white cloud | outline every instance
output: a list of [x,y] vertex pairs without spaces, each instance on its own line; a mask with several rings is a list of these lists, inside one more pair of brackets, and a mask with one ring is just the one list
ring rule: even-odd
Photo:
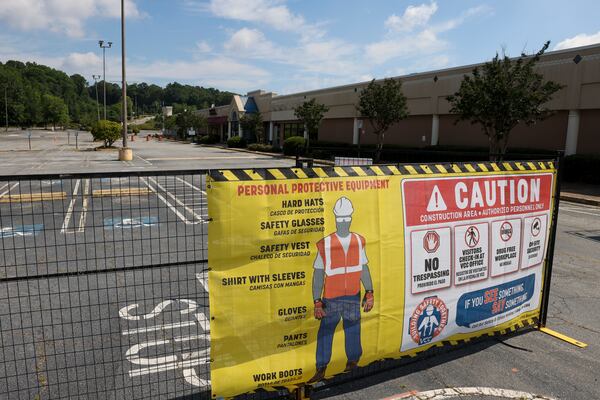
[[204,53],[208,53],[212,51],[212,47],[205,41],[200,41],[196,43],[196,50],[199,52]]
[[284,3],[285,0],[210,0],[207,2],[195,0],[185,0],[185,4],[188,10],[205,12],[209,12],[218,17],[263,25],[279,31],[299,33],[305,37],[322,35],[321,30],[315,25],[308,24],[302,15],[293,13]]
[[72,53],[65,57],[61,64],[61,68],[70,71],[85,71],[98,70],[103,60],[96,54],[92,52],[88,52],[86,53]]
[[438,38],[434,31],[430,30],[424,30],[414,35],[405,36],[387,39],[367,45],[366,50],[367,59],[376,64],[382,64],[392,59],[400,57],[408,57],[429,54],[447,49],[447,43],[443,40]]
[[197,61],[160,61],[138,64],[130,63],[128,70],[128,77],[133,81],[173,81],[175,78],[180,81],[191,82],[199,85],[236,91],[249,90],[266,84],[271,76],[266,70],[225,57],[217,57],[213,59]]
[[256,29],[242,28],[231,35],[224,45],[225,52],[232,57],[250,58],[280,63],[292,66],[303,71],[325,74],[344,76],[355,74],[357,70],[361,68],[360,64],[354,61],[357,57],[357,48],[343,41],[335,39],[325,39],[301,40],[297,45],[285,47],[279,46],[272,42],[260,31]]
[[554,50],[559,50],[571,48],[576,47],[585,46],[600,43],[600,31],[596,33],[588,35],[589,34],[582,33],[570,38],[565,39],[557,44],[554,48]]
[[224,49],[232,55],[262,59],[263,58],[279,58],[281,55],[279,49],[276,49],[274,44],[268,40],[262,32],[256,29],[242,28],[232,34],[230,38],[224,43]]
[[382,64],[396,58],[410,59],[414,62],[415,57],[423,57],[421,64],[428,65],[432,68],[440,68],[444,66],[440,64],[439,58],[434,62],[428,62],[434,55],[447,57],[437,53],[448,50],[450,44],[445,40],[440,38],[439,34],[456,28],[469,18],[491,11],[488,6],[479,6],[468,9],[455,18],[431,24],[431,20],[438,9],[436,2],[407,7],[401,17],[394,14],[387,18],[385,24],[388,29],[388,33],[382,40],[365,45],[365,49],[368,60],[376,64]]
[[[120,18],[120,0],[3,0],[0,4],[0,20],[12,27],[23,31],[47,30],[72,37],[82,37],[85,31],[84,27],[87,20],[94,17]],[[142,15],[133,0],[126,0],[126,17],[138,18]]]
[[422,4],[418,6],[408,6],[401,17],[399,17],[395,14],[390,15],[385,22],[385,26],[391,31],[398,32],[409,32],[418,27],[424,26],[429,22],[430,18],[434,15],[438,8],[437,3],[433,2],[429,4]]

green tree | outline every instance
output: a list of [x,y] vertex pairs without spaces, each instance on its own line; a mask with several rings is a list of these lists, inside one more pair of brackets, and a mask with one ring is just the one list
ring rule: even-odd
[[265,143],[265,139],[263,121],[261,114],[257,112],[258,113],[245,113],[240,119],[240,125],[243,131],[252,134],[256,138],[256,142],[261,143]]
[[361,91],[359,99],[358,112],[369,121],[377,138],[377,145],[376,149],[375,162],[379,162],[381,157],[381,153],[385,139],[385,134],[391,125],[404,119],[409,115],[406,103],[406,98],[402,91],[402,86],[401,81],[389,78],[378,84],[374,78],[366,88]]
[[100,140],[104,142],[104,147],[111,147],[113,143],[121,138],[122,134],[122,129],[121,124],[112,121],[106,120],[101,120],[95,122],[92,126],[91,133],[95,141],[99,141]]
[[471,76],[465,75],[458,91],[453,95],[446,97],[451,105],[450,113],[460,114],[457,122],[461,120],[467,120],[474,124],[481,124],[484,134],[488,136],[490,160],[495,161],[501,160],[505,154],[508,146],[509,134],[514,127],[521,123],[532,125],[550,115],[550,110],[544,106],[562,86],[552,81],[544,81],[543,76],[534,70],[536,64],[549,46],[549,40],[538,52],[530,56],[523,54],[514,60],[505,55],[501,58],[497,53],[491,62],[485,63],[481,68],[476,66]]
[[319,103],[313,98],[312,100],[306,101],[294,109],[294,114],[304,125],[308,133],[309,142],[318,140],[318,133],[320,124],[325,114],[330,109],[326,106]]
[[188,130],[193,128],[198,132],[206,126],[206,119],[199,115],[193,110],[189,109],[185,109],[184,111],[174,116],[174,121],[177,128],[178,136],[182,138],[186,137]]
[[59,97],[48,94],[44,94],[42,97],[42,116],[44,124],[52,124],[55,129],[57,124],[63,125],[69,122],[69,118],[68,111],[67,107],[63,100]]

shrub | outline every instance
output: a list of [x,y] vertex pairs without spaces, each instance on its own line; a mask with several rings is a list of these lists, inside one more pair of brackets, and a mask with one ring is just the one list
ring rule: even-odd
[[198,137],[197,142],[199,144],[214,144],[219,142],[221,138],[217,135],[203,135]]
[[283,154],[288,155],[294,156],[298,154],[302,154],[304,150],[306,142],[304,138],[300,136],[293,136],[286,139],[283,144]]
[[276,153],[280,152],[280,148],[272,145],[255,143],[253,144],[248,145],[248,149],[254,151],[267,152],[272,153]]
[[227,140],[227,143],[228,147],[233,148],[246,148],[247,145],[246,141],[243,137],[237,136],[233,136]]
[[117,140],[121,138],[121,126],[119,123],[106,120],[100,120],[93,124],[91,131],[95,142],[96,141],[100,140],[104,142],[104,147],[110,147]]

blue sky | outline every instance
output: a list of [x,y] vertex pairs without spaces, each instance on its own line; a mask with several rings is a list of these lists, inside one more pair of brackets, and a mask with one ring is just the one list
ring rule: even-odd
[[[127,57],[129,82],[152,82],[161,85],[174,81],[244,93],[254,89],[271,90],[281,94],[474,63],[485,61],[504,48],[509,55],[535,51],[547,40],[552,40],[551,49],[561,49],[600,42],[600,1],[500,0],[496,1],[450,0],[425,1],[369,0],[127,0]],[[15,59],[38,62],[73,73],[80,73],[91,81],[91,75],[101,73],[101,52],[96,41],[102,39],[114,42],[113,48],[107,51],[107,80],[120,81],[120,0],[19,0],[0,2],[0,61]]]

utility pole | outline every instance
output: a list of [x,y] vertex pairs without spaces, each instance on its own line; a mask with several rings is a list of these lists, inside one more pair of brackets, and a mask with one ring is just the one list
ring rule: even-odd
[[119,152],[119,161],[131,161],[133,157],[132,149],[127,147],[127,92],[126,69],[126,48],[125,44],[126,40],[125,27],[125,0],[121,0],[121,36],[122,58],[122,130],[122,147]]
[[125,0],[121,0],[121,29],[122,63],[122,109],[123,131],[122,135],[123,139],[123,148],[127,148],[127,103],[126,62],[125,31],[125,13],[124,4]]
[[96,95],[97,109],[97,118],[99,122],[100,120],[100,113],[99,106],[98,91],[97,82],[100,77],[100,75],[93,75],[93,77],[95,84]]
[[6,132],[8,132],[8,115],[7,98],[7,87],[6,85],[4,89],[5,99],[5,112],[6,128]]
[[104,117],[105,121],[107,119],[106,102],[106,76],[105,71],[106,73],[105,62],[105,51],[107,48],[111,48],[112,44],[112,42],[106,42],[106,45],[103,40],[99,40],[99,45],[101,49],[102,47],[103,53],[103,91],[104,113]]

